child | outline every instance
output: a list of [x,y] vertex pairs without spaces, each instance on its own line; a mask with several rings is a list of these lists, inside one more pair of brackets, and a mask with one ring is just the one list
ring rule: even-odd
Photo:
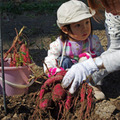
[[96,35],[92,35],[91,26],[91,22],[90,18],[95,15],[95,11],[94,11],[88,7],[81,1],[74,0],[70,0],[70,1],[63,3],[59,8],[57,12],[57,24],[59,27],[61,31],[61,33],[59,37],[55,41],[50,44],[50,50],[48,50],[48,55],[45,59],[44,71],[50,78],[50,75],[54,75],[55,74],[61,70],[65,69],[65,70],[69,68],[74,64],[78,62],[79,58],[84,57],[89,58],[90,56],[95,57],[100,55],[103,51],[103,49],[100,43],[99,39]]
[[[90,57],[93,57],[100,56],[103,51],[103,48],[100,43],[99,39],[96,35],[92,35],[92,31],[90,18],[94,16],[95,15],[95,11],[86,6],[83,2],[76,0],[70,0],[70,1],[63,3],[59,8],[57,12],[57,24],[60,29],[61,33],[59,37],[55,41],[50,44],[50,50],[48,50],[48,55],[45,59],[44,63],[44,71],[49,78],[51,75],[55,75],[58,72],[64,69],[66,70],[67,69],[71,68],[71,66],[79,62],[79,59],[82,59],[83,57],[87,59]],[[93,87],[94,91],[94,95],[96,99],[104,99],[105,97],[104,93],[100,92],[102,91],[95,87]],[[101,75],[101,74],[106,75],[107,73],[103,70],[104,71],[99,71],[94,73],[92,79],[96,79],[98,80]]]

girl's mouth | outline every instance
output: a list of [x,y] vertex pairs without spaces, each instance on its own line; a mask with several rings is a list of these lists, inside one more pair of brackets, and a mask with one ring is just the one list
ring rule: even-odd
[[87,36],[87,33],[86,33],[81,36]]

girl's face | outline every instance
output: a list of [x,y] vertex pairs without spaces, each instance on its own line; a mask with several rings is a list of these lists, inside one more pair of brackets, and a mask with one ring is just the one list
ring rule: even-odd
[[82,20],[82,21],[70,24],[71,31],[67,31],[66,35],[67,33],[69,37],[69,40],[74,41],[78,41],[82,40],[82,41],[87,39],[91,32],[91,23],[90,19],[84,19],[86,20]]

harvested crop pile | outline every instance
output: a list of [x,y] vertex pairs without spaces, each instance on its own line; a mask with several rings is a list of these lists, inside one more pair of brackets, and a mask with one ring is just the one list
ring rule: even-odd
[[73,119],[77,117],[82,120],[85,119],[89,118],[91,114],[91,109],[94,108],[94,98],[92,94],[92,89],[87,83],[83,83],[74,95],[71,95],[68,91],[67,89],[63,89],[60,84],[66,72],[67,71],[62,71],[53,76],[45,81],[41,88],[40,93],[39,91],[39,95],[37,98],[37,107],[34,113],[33,118],[37,116],[38,113],[40,116],[40,118],[38,117],[37,119],[45,119],[46,115],[48,118],[51,117],[58,120],[61,119],[61,120],[70,118],[72,117]]

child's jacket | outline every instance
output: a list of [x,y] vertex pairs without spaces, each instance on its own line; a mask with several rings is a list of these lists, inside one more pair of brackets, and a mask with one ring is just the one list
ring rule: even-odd
[[[76,60],[74,58],[78,56],[82,53],[87,52],[90,54],[91,54],[92,57],[95,57],[101,55],[102,52],[104,51],[102,46],[100,42],[98,37],[95,35],[89,37],[87,37],[89,38],[84,41],[80,41],[76,42],[75,41],[71,41],[67,40],[64,44],[61,40],[59,36],[56,40],[57,41],[52,42],[50,45],[50,49],[48,51],[48,55],[49,56],[45,57],[44,63],[45,62],[48,68],[53,68],[57,67],[57,58],[61,56],[67,56],[72,59],[70,60],[74,63],[76,63]],[[44,71],[46,71],[46,66],[44,66]]]

